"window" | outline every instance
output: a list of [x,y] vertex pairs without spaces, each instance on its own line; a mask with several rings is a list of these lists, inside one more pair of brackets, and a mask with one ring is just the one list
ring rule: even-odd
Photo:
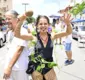
[[6,2],[8,0],[3,0]]
[[5,13],[6,11],[6,7],[4,7],[2,8]]

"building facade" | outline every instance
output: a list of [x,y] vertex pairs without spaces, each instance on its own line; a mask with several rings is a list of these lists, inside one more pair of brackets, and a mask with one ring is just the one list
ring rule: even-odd
[[13,6],[12,1],[14,0],[0,0],[0,12],[3,16],[5,12],[13,8],[12,4]]

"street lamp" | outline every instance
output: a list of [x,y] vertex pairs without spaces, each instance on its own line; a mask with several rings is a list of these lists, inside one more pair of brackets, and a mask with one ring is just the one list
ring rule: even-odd
[[27,3],[23,3],[21,4],[25,6],[25,13],[26,11],[26,6],[30,4]]

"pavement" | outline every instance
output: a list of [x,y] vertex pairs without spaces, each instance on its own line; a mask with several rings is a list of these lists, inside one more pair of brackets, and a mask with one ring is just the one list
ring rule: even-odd
[[85,62],[84,58],[85,60],[85,55],[81,55],[83,54],[79,51],[81,50],[77,48],[79,47],[73,48],[78,45],[74,45],[76,46],[72,46],[72,48],[73,56],[72,56],[74,60],[74,63],[70,65],[67,65],[67,67],[64,63],[67,58],[66,54],[65,53],[64,49],[60,49],[58,45],[57,48],[56,52],[58,57],[56,58],[58,58],[57,61],[57,62],[59,66],[60,67],[55,69],[58,80],[85,80]]

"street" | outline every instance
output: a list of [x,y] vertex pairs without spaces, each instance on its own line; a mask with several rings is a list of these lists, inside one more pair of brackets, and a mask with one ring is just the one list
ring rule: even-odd
[[66,66],[65,67],[64,63],[67,57],[66,58],[66,54],[63,53],[66,53],[61,50],[60,52],[60,50],[56,52],[58,52],[58,61],[59,69],[57,69],[57,72],[56,70],[58,76],[58,80],[85,80],[85,46],[84,48],[85,45],[81,44],[78,45],[78,41],[76,40],[71,41],[73,42],[72,47],[72,54],[73,52],[72,56],[73,54],[72,58],[74,59],[74,63],[70,65]]
[[[82,47],[78,48],[78,45],[76,40],[73,40],[72,48],[73,56],[74,61],[75,60],[73,64],[71,65],[66,66],[65,67],[64,62],[66,59],[67,58],[65,53],[64,50],[60,50],[58,49],[57,53],[58,51],[58,58],[57,61],[58,59],[59,69],[58,68],[56,72],[58,73],[57,74],[58,80],[85,80],[85,60],[84,62],[85,54],[85,48]],[[1,48],[0,49],[0,80],[2,80],[1,77],[2,79],[4,66],[5,61],[5,57],[7,53],[7,50],[6,43],[4,44],[6,45]],[[82,44],[81,44],[82,46],[84,45]]]

